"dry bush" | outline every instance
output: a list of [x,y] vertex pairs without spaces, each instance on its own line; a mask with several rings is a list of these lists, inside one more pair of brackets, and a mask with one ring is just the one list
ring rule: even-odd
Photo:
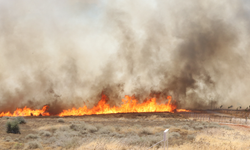
[[180,133],[176,132],[170,132],[169,137],[170,138],[179,138],[181,136]]
[[46,144],[51,144],[57,142],[55,141],[60,140],[54,137],[49,137],[51,138],[47,138],[42,142]]
[[104,126],[103,124],[99,123],[98,123],[94,125],[97,129],[98,130]]
[[204,126],[202,125],[198,125],[193,127],[195,128],[193,129],[199,130],[204,129]]
[[115,131],[117,132],[121,131],[121,127],[117,126],[115,126]]
[[110,134],[111,137],[122,138],[126,136],[123,134],[118,133],[114,132]]
[[225,125],[221,126],[220,127],[227,130],[234,130],[230,127]]
[[13,141],[11,137],[9,136],[8,136],[3,139],[7,142],[9,142]]
[[15,119],[17,120],[19,124],[26,124],[26,120],[22,117],[16,117]]
[[210,123],[209,126],[209,128],[220,128],[220,125],[217,123]]
[[43,136],[48,137],[52,135],[51,132],[42,130],[43,131],[39,131],[39,135]]
[[83,134],[86,134],[87,132],[92,133],[94,133],[98,131],[98,128],[92,125],[88,124],[84,122],[79,123],[81,124],[72,124],[68,127],[71,129],[75,131],[79,131]]
[[153,129],[148,127],[144,128],[141,128],[138,133],[141,135],[150,135],[154,134]]
[[182,129],[184,129],[188,130],[190,127],[188,125],[184,125],[183,124]]
[[83,120],[83,122],[78,123],[80,124],[75,124],[75,123],[70,125],[69,127],[71,127],[69,128],[75,131],[79,131],[87,129],[86,128],[86,124]]
[[4,116],[0,118],[4,119],[10,119],[10,117],[8,116]]
[[85,128],[88,132],[92,133],[97,132],[98,129],[94,126],[88,124],[88,125],[85,126]]
[[172,127],[171,125],[163,125],[164,128],[168,129]]
[[187,139],[190,140],[194,140],[196,136],[194,135],[187,135]]
[[141,125],[137,124],[136,123],[133,127],[137,129],[139,129],[143,128]]
[[38,148],[43,149],[42,145],[40,145],[42,144],[37,141],[30,141],[29,143],[28,141],[26,148],[29,149],[37,149]]
[[106,126],[102,128],[98,131],[98,133],[103,134],[108,134],[114,132],[114,128],[110,126]]
[[38,135],[34,134],[29,134],[24,138],[27,139],[38,139],[40,137]]
[[62,123],[64,123],[65,122],[63,118],[59,118],[57,121],[57,122]]

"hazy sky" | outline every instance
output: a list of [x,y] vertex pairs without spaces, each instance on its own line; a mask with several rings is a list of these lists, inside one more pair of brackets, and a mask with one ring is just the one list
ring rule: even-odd
[[110,97],[110,103],[119,105],[124,95],[136,95],[141,101],[153,93],[160,93],[164,97],[171,95],[179,101],[180,107],[207,108],[211,99],[217,101],[218,105],[222,104],[248,105],[248,93],[250,86],[248,75],[250,70],[249,61],[249,2],[236,0],[208,1],[190,0],[192,1],[174,0],[93,0],[83,1],[73,0],[12,1],[0,0],[0,105],[0,111],[8,110],[27,105],[40,107],[46,103],[67,107],[83,105],[84,101],[88,106],[93,106],[100,98],[102,91]]

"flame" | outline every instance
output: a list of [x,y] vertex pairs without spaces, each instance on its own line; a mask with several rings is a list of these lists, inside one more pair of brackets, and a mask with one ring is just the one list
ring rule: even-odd
[[[178,107],[173,103],[171,103],[172,97],[170,96],[167,97],[167,102],[163,104],[159,104],[156,102],[156,98],[150,98],[143,102],[144,103],[139,103],[137,99],[133,96],[127,96],[127,94],[123,100],[122,98],[122,102],[121,106],[115,106],[111,107],[107,102],[108,101],[108,97],[106,95],[102,95],[102,97],[100,101],[99,101],[97,105],[90,109],[85,105],[84,106],[77,109],[78,108],[67,109],[69,110],[64,110],[57,116],[80,116],[84,115],[101,114],[123,113],[129,113],[150,112],[190,112],[189,110],[183,109],[175,109]],[[49,107],[50,106],[46,105],[41,109],[39,109],[33,110],[25,106],[22,110],[22,108],[17,108],[14,112],[13,114],[9,112],[5,112],[0,113],[0,117],[7,116],[50,116],[50,115],[47,111]]]
[[17,108],[14,112],[13,114],[9,112],[3,113],[5,112],[0,113],[0,117],[7,116],[33,116],[31,115],[36,116],[47,116],[51,115],[47,112],[46,111],[49,107],[48,105],[44,105],[42,109],[38,109],[34,110],[31,109],[26,107],[26,105],[23,109],[21,108]]
[[[110,105],[106,103],[108,99],[106,95],[102,95],[102,99],[98,102],[98,104],[91,109],[88,109],[86,105],[77,109],[75,108],[70,109],[66,110],[62,110],[64,111],[58,115],[61,116],[79,116],[83,115],[102,114],[120,113],[124,113],[153,112],[174,112],[176,109],[176,105],[171,103],[171,96],[167,97],[168,102],[164,104],[157,104],[156,99],[157,98],[151,98],[146,101],[142,103],[138,103],[138,100],[134,98],[136,97],[131,97],[126,95],[124,99],[122,99],[122,104],[120,107],[116,106],[110,107]],[[181,109],[182,113],[186,109]]]
[[178,109],[175,111],[180,112],[192,112],[190,110],[182,109]]

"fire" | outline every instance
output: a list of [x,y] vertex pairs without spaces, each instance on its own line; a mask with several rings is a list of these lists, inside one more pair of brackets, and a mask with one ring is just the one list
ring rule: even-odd
[[[77,109],[78,108],[67,109],[69,110],[64,110],[57,116],[80,116],[84,115],[101,114],[125,113],[130,113],[151,112],[189,112],[189,110],[181,109],[175,109],[178,107],[174,104],[176,103],[171,103],[172,97],[170,96],[167,97],[167,102],[163,104],[159,104],[156,102],[156,98],[150,98],[143,102],[144,103],[139,103],[137,99],[133,96],[127,96],[127,94],[123,100],[122,98],[122,102],[121,106],[115,106],[111,107],[107,102],[108,101],[108,97],[106,95],[102,95],[102,97],[100,101],[99,101],[97,105],[90,109],[85,105],[84,106]],[[22,108],[17,108],[14,112],[13,114],[9,112],[4,112],[0,113],[0,117],[7,116],[50,116],[50,115],[47,111],[49,107],[50,106],[46,105],[41,109],[39,109],[33,110],[25,106],[22,110]]]
[[[125,98],[121,100],[123,104],[120,107],[116,106],[110,107],[110,105],[106,103],[108,99],[106,95],[102,95],[102,99],[98,102],[98,104],[91,109],[88,109],[86,105],[77,109],[73,108],[68,110],[62,110],[64,111],[58,115],[61,116],[79,116],[83,115],[100,114],[122,113],[129,113],[148,112],[172,112],[176,110],[176,105],[171,103],[171,96],[167,97],[168,102],[164,104],[157,104],[156,99],[157,98],[151,98],[146,101],[142,103],[138,103],[138,100],[134,98],[136,97],[125,96]],[[183,108],[181,111],[185,111]]]
[[175,111],[180,112],[192,112],[190,110],[182,109],[178,109]]
[[23,109],[21,108],[17,108],[14,112],[13,114],[9,112],[3,113],[5,112],[0,113],[0,117],[7,116],[33,116],[31,115],[36,116],[47,116],[51,115],[47,112],[45,111],[47,110],[49,106],[48,105],[44,105],[42,109],[38,109],[34,110],[31,109],[26,107],[26,105]]

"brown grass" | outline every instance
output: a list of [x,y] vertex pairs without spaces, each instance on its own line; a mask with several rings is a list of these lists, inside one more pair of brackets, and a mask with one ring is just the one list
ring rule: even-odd
[[[35,147],[40,148],[42,147],[47,150],[52,149],[64,149],[109,150],[144,150],[163,139],[163,132],[166,128],[170,128],[169,141],[169,149],[206,149],[207,144],[210,149],[228,149],[236,149],[245,148],[249,149],[249,138],[248,136],[250,129],[246,132],[243,127],[232,127],[234,130],[227,126],[223,126],[214,123],[193,121],[181,118],[172,114],[169,119],[167,114],[162,114],[150,116],[146,114],[136,116],[136,114],[132,114],[131,117],[125,114],[118,117],[110,115],[111,116],[86,116],[77,118],[65,117],[63,124],[57,121],[58,118],[24,118],[27,120],[27,124],[21,124],[20,129],[22,134],[8,134],[5,132],[5,128],[0,126],[0,133],[2,136],[2,140],[0,137],[0,149],[23,149]],[[163,142],[153,147],[156,149],[163,149]],[[5,124],[8,120],[5,118],[0,118],[0,124]]]

